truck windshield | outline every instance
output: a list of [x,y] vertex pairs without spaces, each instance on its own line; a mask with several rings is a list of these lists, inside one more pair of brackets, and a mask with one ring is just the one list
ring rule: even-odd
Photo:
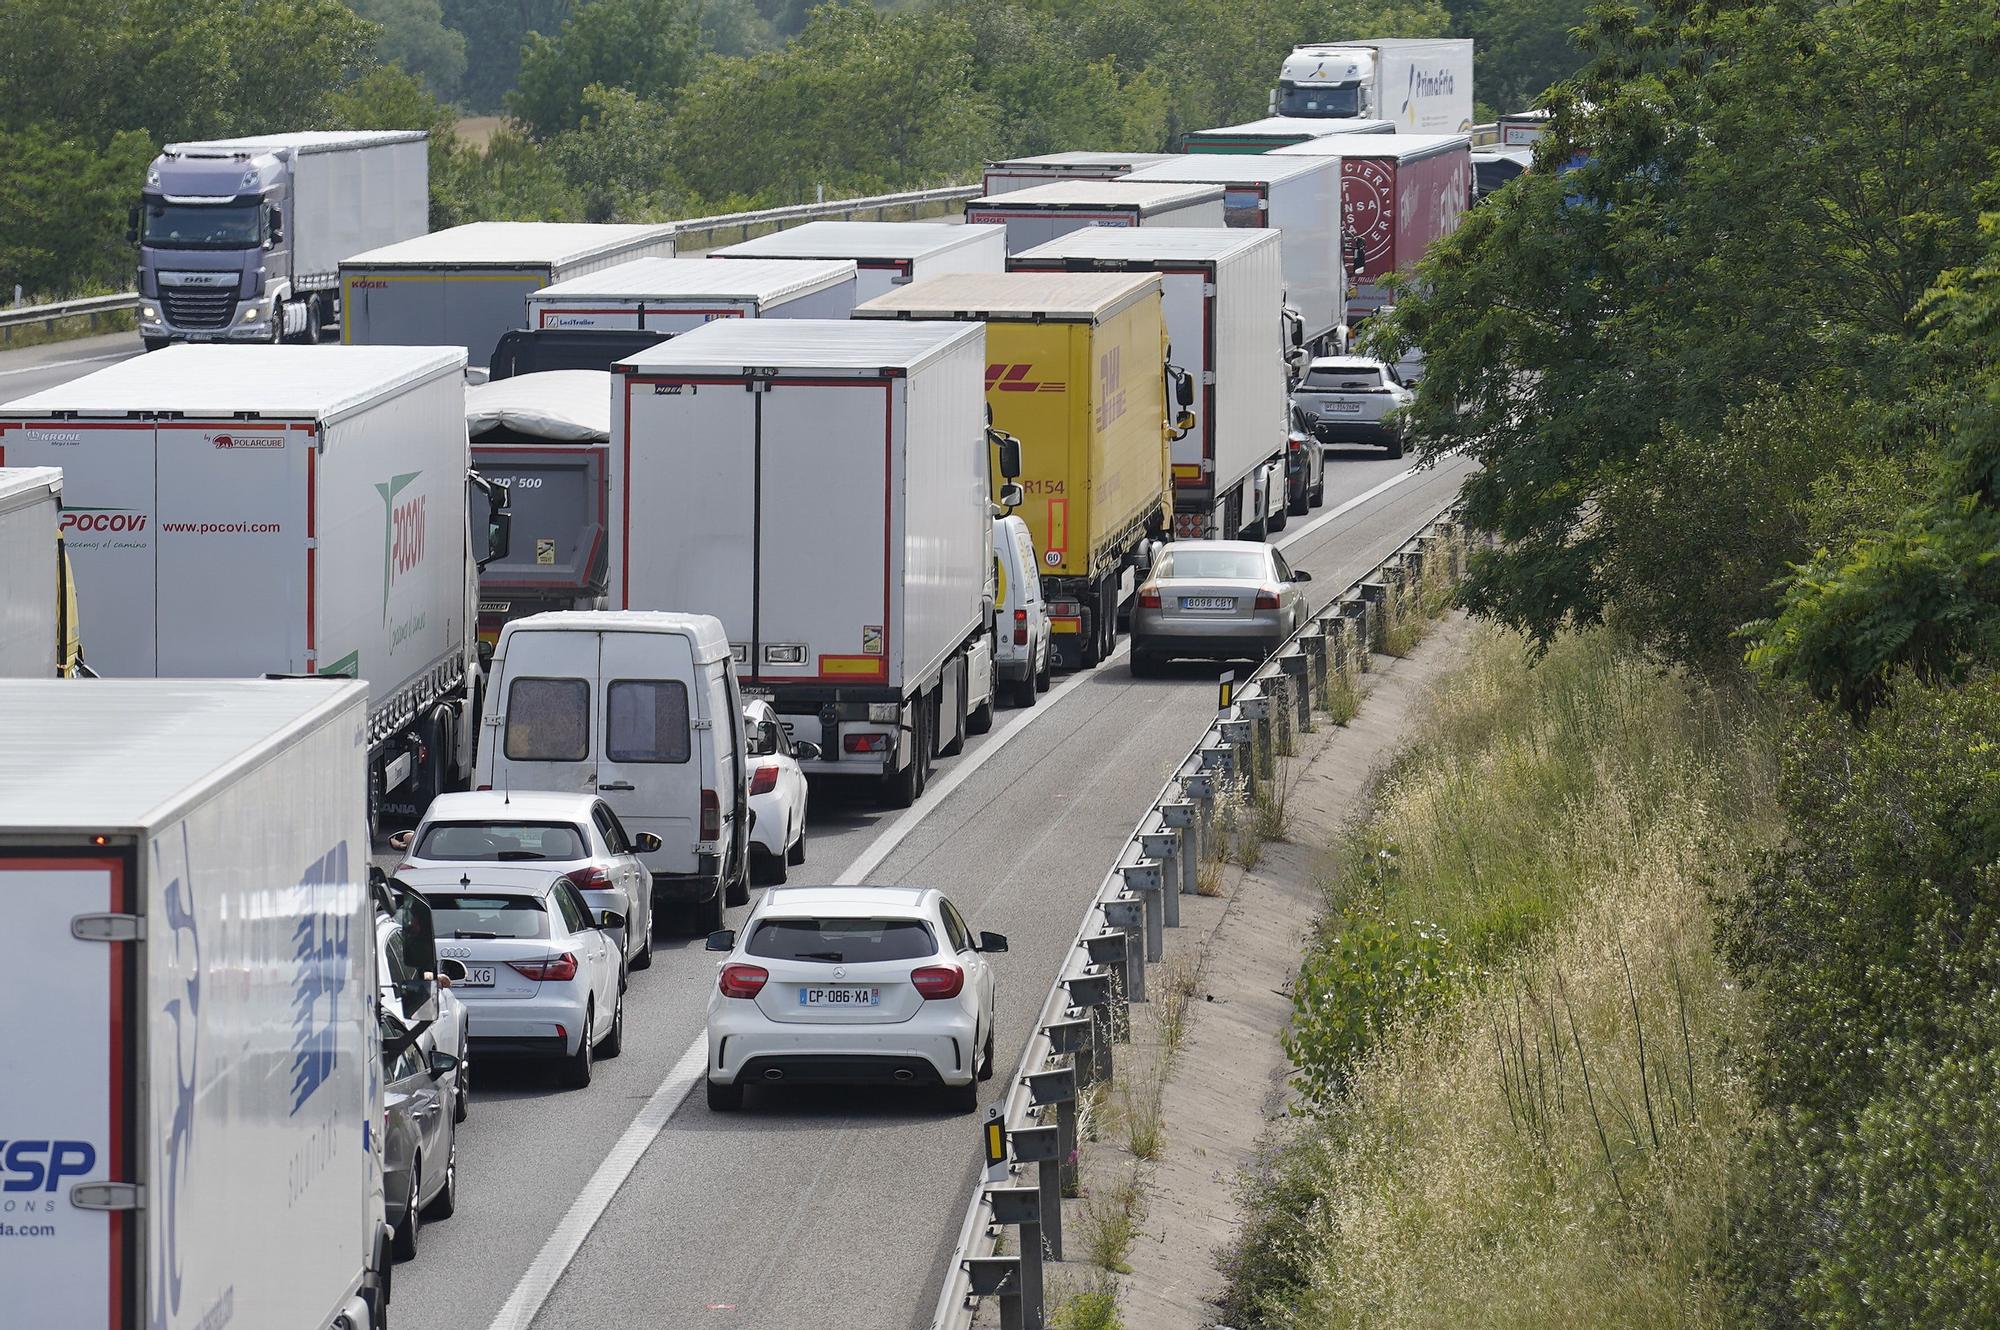
[[1352,118],[1361,115],[1361,90],[1359,84],[1335,85],[1300,85],[1288,83],[1281,85],[1276,111],[1280,116],[1319,118]]
[[143,240],[147,246],[156,248],[235,249],[254,247],[262,243],[262,208],[257,203],[203,204],[181,204],[149,199],[143,209]]

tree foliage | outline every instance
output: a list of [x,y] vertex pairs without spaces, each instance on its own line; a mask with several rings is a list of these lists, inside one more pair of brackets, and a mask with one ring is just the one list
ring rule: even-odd
[[579,127],[587,111],[586,92],[592,86],[621,88],[649,100],[669,100],[695,68],[700,30],[699,0],[589,0],[578,7],[554,36],[530,33],[523,48],[517,88],[505,98],[508,110],[538,140]]

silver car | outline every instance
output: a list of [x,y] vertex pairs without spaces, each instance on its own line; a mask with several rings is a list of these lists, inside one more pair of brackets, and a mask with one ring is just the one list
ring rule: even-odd
[[1390,458],[1401,458],[1404,448],[1403,412],[1415,399],[1394,368],[1370,357],[1347,355],[1314,359],[1301,383],[1292,392],[1292,404],[1322,445],[1348,443],[1379,444]]
[[1175,657],[1262,659],[1305,622],[1311,611],[1299,586],[1311,580],[1310,574],[1290,567],[1279,550],[1257,541],[1189,540],[1173,542],[1161,553],[1137,593],[1131,619],[1131,672],[1136,676],[1153,675],[1166,660]]

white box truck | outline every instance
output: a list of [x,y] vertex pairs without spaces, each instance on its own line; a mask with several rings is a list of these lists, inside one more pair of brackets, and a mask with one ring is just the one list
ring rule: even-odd
[[1270,97],[1270,114],[1294,117],[1354,118],[1366,117],[1392,120],[1400,133],[1459,133],[1472,129],[1474,43],[1471,39],[1381,38],[1360,41],[1312,44],[1295,47],[1282,63],[1279,84]]
[[70,635],[65,618],[70,609],[65,565],[60,546],[62,472],[54,467],[0,468],[0,677],[56,677],[66,654],[61,645]]
[[1128,178],[1130,184],[1204,182],[1223,188],[1226,224],[1246,228],[1275,228],[1281,232],[1287,305],[1298,314],[1297,343],[1311,356],[1339,350],[1344,323],[1346,287],[1341,268],[1340,171],[1334,164],[1301,170],[1299,163],[1313,158],[1196,154],[1148,167]]
[[371,815],[414,819],[437,793],[469,771],[478,670],[473,635],[476,587],[474,536],[488,543],[487,488],[469,474],[461,350],[453,348],[179,346],[119,364],[0,407],[0,445],[11,462],[60,465],[64,469],[66,542],[84,611],[92,621],[91,665],[103,677],[240,678],[272,674],[334,675],[368,679]]
[[1067,151],[988,162],[983,177],[983,193],[989,196],[1043,184],[1069,180],[1116,180],[1143,166],[1168,158],[1171,154],[1147,152]]
[[676,335],[718,318],[772,317],[846,319],[856,302],[856,263],[852,260],[773,259],[717,264],[702,258],[645,258],[536,290],[528,299],[528,328],[536,330],[640,330]]
[[1136,182],[1136,172],[1108,181],[1073,180],[1029,187],[967,202],[968,224],[997,224],[1005,227],[1007,251],[1015,254],[1085,226],[1137,227],[1142,226],[1224,226],[1222,190],[1204,184]]
[[[0,1167],[0,1278],[9,1326],[165,1330],[231,1325],[273,1330],[370,1330],[386,1322],[390,1250],[384,1215],[381,1044],[363,785],[367,688],[343,681],[8,680],[0,694],[0,897],[7,901],[10,950],[0,1042],[0,1117],[7,1127]],[[400,1014],[427,1024],[436,998],[424,982],[399,995]],[[410,942],[430,973],[439,967],[428,939]]]
[[809,774],[880,778],[890,801],[904,807],[922,794],[933,759],[953,753],[992,717],[992,516],[984,329],[979,325],[726,319],[621,361],[612,448],[612,608],[667,609],[715,616],[727,631],[748,694],[769,696],[796,736],[819,744],[821,757],[801,764]]
[[1000,227],[934,222],[814,221],[712,251],[711,259],[851,259],[857,264],[856,304],[904,284],[946,272],[1004,272],[1007,249],[1004,231]]
[[[1282,504],[1284,458],[1288,427],[1286,366],[1282,352],[1284,289],[1280,237],[1277,233],[1230,228],[1082,228],[1010,259],[1014,271],[1159,273],[1171,363],[1193,376],[1195,426],[1171,440],[1175,537],[1231,539],[1268,529],[1270,501],[1261,512],[1253,503],[1259,493]],[[1260,468],[1268,472],[1261,487],[1254,482]]]
[[426,131],[304,132],[168,145],[152,163],[139,202],[128,214],[128,241],[138,249],[139,332],[149,351],[173,341],[318,341],[323,328],[338,322],[338,265],[347,256],[426,233],[429,215],[427,135]]
[[526,326],[526,297],[545,287],[639,258],[674,254],[674,225],[513,222],[479,222],[344,256],[339,267],[343,309],[342,340],[351,345],[462,346],[475,369],[487,367],[502,333]]

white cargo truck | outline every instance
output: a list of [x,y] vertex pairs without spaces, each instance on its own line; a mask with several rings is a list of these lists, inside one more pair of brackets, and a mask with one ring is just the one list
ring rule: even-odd
[[1474,43],[1471,39],[1380,38],[1360,41],[1312,44],[1295,47],[1282,63],[1279,84],[1270,96],[1270,114],[1306,118],[1379,118],[1394,121],[1398,133],[1460,133],[1472,127]]
[[[0,988],[11,1016],[0,1028],[0,1118],[7,1134],[0,1162],[0,1282],[9,1326],[168,1330],[231,1325],[277,1330],[372,1330],[387,1321],[390,1249],[384,1214],[381,1046],[363,783],[367,687],[343,681],[8,680],[0,694],[0,897],[7,901],[11,960]],[[391,1010],[422,1025],[435,1017],[435,993],[421,980],[401,990]],[[405,942],[423,975],[440,967],[427,934]]]
[[153,160],[138,205],[129,212],[127,240],[138,250],[139,331],[149,351],[175,341],[318,341],[323,327],[337,324],[338,266],[345,257],[426,233],[429,215],[427,132],[416,130],[303,132],[169,145]]
[[967,223],[1004,225],[1008,254],[1018,253],[1081,227],[1224,226],[1222,189],[1205,184],[1136,183],[1137,171],[1112,181],[1071,180],[1019,189],[967,202]]
[[[905,807],[923,793],[934,758],[954,753],[992,718],[992,494],[985,392],[985,334],[981,325],[789,320],[722,320],[619,362],[612,449],[612,608],[676,610],[715,616],[727,632],[747,694],[769,697],[796,737],[817,743],[822,756],[800,764],[812,775],[880,778],[890,802]],[[1002,475],[1019,466],[1003,445]]]
[[1274,228],[1281,231],[1286,302],[1299,315],[1298,339],[1308,355],[1328,354],[1337,346],[1344,323],[1346,287],[1341,268],[1341,176],[1337,164],[1300,170],[1300,163],[1318,159],[1260,155],[1193,154],[1135,172],[1127,181],[1169,183],[1204,182],[1223,188],[1226,225],[1249,228]]
[[1159,273],[1171,362],[1193,376],[1195,426],[1171,441],[1175,538],[1233,538],[1269,530],[1270,511],[1254,506],[1258,494],[1277,498],[1281,515],[1283,484],[1255,484],[1260,468],[1282,478],[1287,434],[1287,378],[1282,350],[1283,280],[1280,237],[1277,233],[1230,228],[1082,228],[1010,259],[1014,271]]
[[642,330],[677,335],[719,318],[766,317],[837,319],[848,317],[856,303],[856,263],[852,260],[773,259],[717,264],[702,258],[645,258],[561,282],[533,293],[528,299],[528,328],[536,330]]
[[54,467],[0,468],[0,677],[56,677],[63,660],[62,642],[68,637],[66,569],[59,543],[62,473]]
[[1039,185],[1071,180],[1108,180],[1121,178],[1139,167],[1168,158],[1172,154],[1145,152],[1067,151],[989,162],[983,174],[983,193],[989,196]]
[[342,341],[352,345],[461,346],[475,369],[487,368],[502,333],[526,327],[526,298],[542,288],[639,258],[674,254],[674,225],[513,222],[479,222],[431,233],[396,244],[343,256],[339,269],[343,308]]
[[0,407],[0,442],[10,461],[64,468],[66,542],[91,632],[91,666],[103,677],[242,678],[274,673],[366,678],[371,815],[415,819],[434,795],[469,772],[478,671],[473,641],[477,568],[494,535],[485,510],[490,489],[468,471],[462,352],[455,348],[181,346],[124,362]]
[[857,264],[856,304],[861,303],[901,285],[947,272],[1004,272],[1007,249],[1004,231],[1000,227],[934,222],[814,221],[712,251],[711,259],[851,259]]

